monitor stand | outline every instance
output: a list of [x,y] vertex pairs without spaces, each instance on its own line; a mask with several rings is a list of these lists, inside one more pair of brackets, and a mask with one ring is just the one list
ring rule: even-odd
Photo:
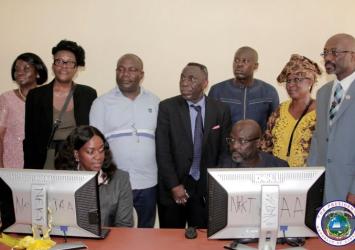
[[36,239],[40,239],[42,234],[45,238],[49,236],[50,226],[48,226],[48,219],[51,220],[51,215],[48,216],[48,211],[47,194],[46,185],[42,184],[33,184],[31,187],[31,202],[32,206],[31,210],[32,214],[32,224],[33,238]]
[[278,216],[279,208],[279,186],[275,185],[274,186],[262,185],[261,216],[259,236],[258,250],[272,250],[276,249],[276,245],[279,225],[278,221],[279,215]]
[[[258,250],[275,250],[276,248],[279,224],[278,222],[279,214],[279,185],[263,185],[261,190],[262,194],[261,207],[261,218],[259,236]],[[244,250],[257,249],[243,244],[237,244],[236,246],[230,249]],[[297,250],[306,250],[301,247],[294,247],[288,249]]]

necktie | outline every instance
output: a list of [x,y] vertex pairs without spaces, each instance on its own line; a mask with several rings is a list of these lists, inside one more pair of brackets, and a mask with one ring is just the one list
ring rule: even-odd
[[333,101],[330,108],[329,114],[330,122],[334,118],[339,108],[340,104],[341,101],[343,96],[343,92],[344,92],[342,87],[340,83],[337,83],[337,85],[334,92],[334,96]]
[[199,180],[200,176],[200,170],[201,154],[202,148],[203,130],[203,126],[201,110],[201,106],[190,105],[196,110],[197,114],[195,122],[194,135],[193,159],[189,174],[192,176],[195,181]]

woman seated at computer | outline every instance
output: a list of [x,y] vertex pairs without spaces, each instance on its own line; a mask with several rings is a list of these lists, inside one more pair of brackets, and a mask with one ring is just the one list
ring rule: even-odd
[[322,74],[317,64],[306,57],[300,55],[294,54],[284,68],[277,78],[278,83],[285,83],[286,90],[291,99],[282,103],[276,111],[270,115],[267,125],[267,128],[261,141],[260,146],[263,151],[269,152],[277,157],[287,161],[290,167],[304,166],[309,152],[312,135],[315,128],[316,116],[315,107],[316,103],[311,96],[312,89],[317,79],[317,75]]
[[109,146],[103,134],[97,128],[86,125],[80,126],[74,129],[67,138],[55,161],[55,168],[61,170],[72,170],[95,171],[99,172],[98,177],[100,201],[102,224],[104,226],[129,227],[133,227],[133,206],[132,193],[128,173],[117,168],[113,162]]

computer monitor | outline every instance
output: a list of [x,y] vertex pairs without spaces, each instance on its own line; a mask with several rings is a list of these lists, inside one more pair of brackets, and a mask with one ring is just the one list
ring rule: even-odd
[[101,224],[99,196],[97,178],[97,173],[89,171],[38,170],[24,169],[10,169],[2,168],[0,171],[0,191],[1,189],[0,202],[1,226],[0,231],[11,233],[19,233],[32,234],[32,225],[38,227],[46,228],[50,223],[52,227],[50,235],[83,237],[92,238],[104,238],[108,231],[102,229]]
[[208,169],[208,213],[209,211],[207,235],[209,239],[226,239],[257,238],[262,239],[275,237],[316,237],[315,220],[318,209],[322,207],[324,180],[324,167],[299,167],[297,168],[235,168],[231,169],[225,168]]

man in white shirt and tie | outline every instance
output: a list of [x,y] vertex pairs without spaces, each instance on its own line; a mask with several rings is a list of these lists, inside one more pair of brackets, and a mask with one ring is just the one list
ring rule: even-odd
[[308,166],[315,166],[324,165],[326,168],[324,203],[336,200],[343,200],[355,204],[355,151],[354,147],[355,135],[355,42],[354,36],[347,34],[337,34],[328,39],[325,45],[322,55],[324,57],[325,67],[328,74],[336,74],[336,79],[326,84],[320,88],[317,94],[317,118],[316,129],[312,139],[310,154],[308,161]]

